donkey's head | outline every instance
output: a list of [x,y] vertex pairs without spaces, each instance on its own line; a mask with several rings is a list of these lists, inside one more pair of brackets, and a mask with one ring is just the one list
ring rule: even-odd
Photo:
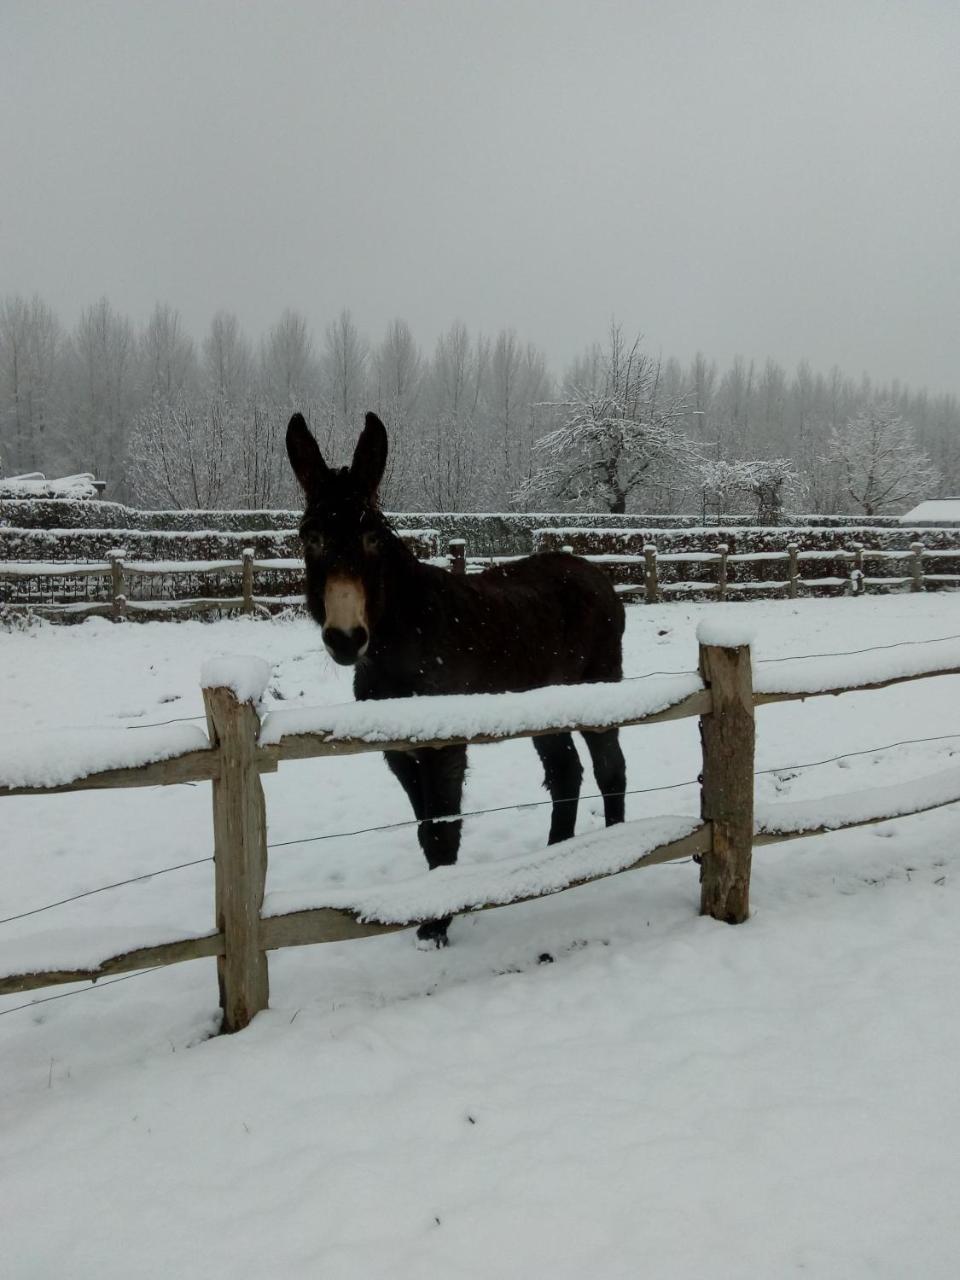
[[388,447],[385,426],[375,414],[368,412],[349,468],[328,468],[302,414],[295,413],[288,424],[286,443],[290,463],[305,494],[306,510],[299,530],[304,550],[308,608],[321,627],[325,647],[338,664],[354,664],[366,653],[373,628],[382,612],[384,590],[383,553],[392,535],[378,507],[377,491],[384,472]]

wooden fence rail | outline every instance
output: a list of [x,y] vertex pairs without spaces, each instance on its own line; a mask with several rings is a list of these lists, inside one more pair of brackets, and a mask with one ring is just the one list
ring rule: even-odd
[[[266,810],[260,774],[274,772],[284,760],[490,742],[570,730],[569,715],[560,717],[533,694],[499,695],[524,712],[514,728],[503,728],[498,714],[495,728],[458,737],[374,740],[374,735],[325,728],[285,733],[284,711],[261,722],[253,700],[241,700],[223,682],[203,689],[211,746],[135,767],[105,770],[53,787],[37,785],[0,786],[0,795],[46,795],[56,792],[211,781],[215,864],[215,928],[209,934],[127,951],[93,967],[34,971],[0,977],[0,995],[207,957],[217,957],[224,1032],[240,1030],[269,1002],[268,950],[369,936],[419,924],[410,914],[327,906],[264,917],[262,912],[267,863]],[[585,732],[692,717],[699,719],[702,748],[701,821],[691,820],[682,834],[661,844],[644,843],[644,821],[599,834],[628,842],[626,854],[612,869],[608,857],[601,871],[587,865],[536,892],[488,900],[467,892],[454,911],[477,911],[526,901],[625,871],[692,856],[701,863],[701,913],[733,924],[747,919],[752,846],[888,819],[960,801],[960,771],[936,776],[936,785],[912,797],[891,799],[888,810],[870,817],[853,806],[848,817],[826,823],[814,804],[800,822],[754,821],[754,708],[772,703],[886,686],[933,675],[960,674],[960,645],[894,668],[852,671],[850,683],[819,679],[820,687],[791,687],[797,680],[764,681],[754,689],[750,647],[700,644],[699,677],[685,676],[662,696],[634,702],[634,713],[617,715],[604,710],[601,693],[629,699],[624,686],[590,686],[589,700],[596,717],[582,716],[578,728]],[[410,710],[406,699],[378,705],[384,711]],[[281,716],[279,736],[269,732],[274,717]]]
[[[793,542],[781,551],[731,553],[724,543],[711,552],[659,553],[655,545],[646,545],[642,556],[585,553],[584,558],[621,574],[633,572],[639,581],[617,584],[618,593],[625,597],[642,596],[647,603],[656,603],[674,596],[696,594],[723,600],[754,592],[795,599],[802,594],[830,590],[857,596],[876,590],[907,587],[914,592],[924,591],[928,586],[960,586],[960,573],[938,573],[925,569],[924,561],[946,560],[960,563],[960,549],[930,550],[915,541],[908,550],[870,549],[859,543],[836,550],[802,550]],[[776,579],[731,577],[732,567],[783,563],[786,577]],[[716,573],[713,581],[682,576],[671,582],[662,582],[660,570],[666,565],[681,570],[686,566],[708,566]],[[902,576],[867,576],[866,566],[869,561],[902,562],[909,571]],[[815,567],[818,563],[845,563],[849,569],[843,578],[801,572],[804,565]]]
[[[240,559],[203,562],[153,562],[128,560],[122,548],[110,552],[106,562],[91,564],[0,562],[0,583],[21,584],[19,593],[15,588],[6,604],[15,610],[29,609],[55,621],[98,615],[116,620],[154,617],[173,618],[216,611],[238,611],[251,616],[267,615],[271,609],[302,603],[303,565],[299,559],[257,559],[252,548],[244,548]],[[960,548],[929,550],[916,541],[908,550],[870,549],[859,543],[836,550],[803,550],[795,543],[780,551],[730,553],[727,545],[720,543],[714,551],[659,553],[655,544],[646,545],[641,556],[626,554],[587,554],[583,557],[605,569],[617,582],[617,591],[626,600],[641,598],[648,604],[692,594],[725,601],[759,593],[793,599],[805,593],[842,592],[855,596],[896,587],[920,593],[929,587],[960,587],[960,573],[933,572],[939,559],[960,565]],[[138,579],[186,580],[189,589],[196,578],[221,579],[238,577],[239,594],[203,596],[185,595],[162,600],[137,598],[132,585]],[[449,542],[448,555],[440,559],[455,575],[478,571],[491,564],[511,562],[517,556],[467,559],[462,538]],[[103,582],[102,599],[66,602],[51,597],[64,594],[64,582]],[[902,563],[907,572],[898,576],[868,576],[869,563]],[[742,577],[745,570],[783,564],[784,578]],[[844,577],[818,575],[813,572],[819,564],[846,565]],[[274,588],[285,581],[287,593],[256,592],[265,574]],[[57,584],[45,592],[41,589],[25,594],[21,585],[46,582]],[[696,575],[705,568],[715,575],[710,581]],[[666,567],[676,576],[665,582],[662,571]]]

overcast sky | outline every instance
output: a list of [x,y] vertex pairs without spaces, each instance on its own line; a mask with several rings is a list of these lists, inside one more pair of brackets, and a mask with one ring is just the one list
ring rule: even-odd
[[99,295],[141,321],[158,298],[177,307],[197,337],[219,307],[235,311],[255,337],[289,305],[305,312],[318,334],[344,305],[375,341],[390,318],[401,314],[426,346],[456,317],[487,333],[508,325],[543,348],[558,368],[617,318],[663,354],[774,357],[791,367],[799,360],[960,393],[960,4],[955,0],[757,0],[539,0],[371,0],[210,3],[0,0],[0,293],[38,291],[68,324]]

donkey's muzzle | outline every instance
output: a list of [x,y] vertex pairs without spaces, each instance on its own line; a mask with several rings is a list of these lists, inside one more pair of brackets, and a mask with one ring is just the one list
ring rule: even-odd
[[366,650],[369,642],[369,636],[365,627],[358,626],[348,629],[327,627],[322,630],[322,637],[326,648],[331,656],[339,665],[353,665]]

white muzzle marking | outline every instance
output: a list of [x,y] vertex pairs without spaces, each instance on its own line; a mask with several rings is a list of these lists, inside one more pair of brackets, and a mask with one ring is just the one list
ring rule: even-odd
[[[325,628],[334,628],[349,634],[361,627],[370,635],[367,620],[365,592],[361,580],[344,576],[332,576],[327,579],[324,598]],[[360,651],[361,655],[367,649],[366,642]]]

